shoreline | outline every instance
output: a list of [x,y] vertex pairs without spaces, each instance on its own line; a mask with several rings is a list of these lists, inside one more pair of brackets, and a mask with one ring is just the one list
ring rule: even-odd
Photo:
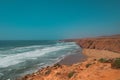
[[[94,53],[92,55],[97,55],[93,57],[92,56],[91,58],[91,54],[88,54],[84,53],[85,48],[84,50],[83,48],[82,54],[83,54],[88,57],[83,61],[79,62],[79,61],[75,63],[70,65],[62,64],[55,64],[51,66],[48,66],[44,68],[39,70],[36,72],[32,74],[29,74],[25,76],[21,79],[19,80],[98,80],[99,77],[99,80],[110,80],[108,79],[115,80],[119,80],[120,78],[119,73],[120,75],[120,69],[115,69],[111,68],[111,63],[109,62],[103,63],[99,62],[99,59],[103,57],[99,57],[98,59],[99,54],[96,54],[94,50]],[[106,58],[109,60],[113,59],[113,57],[114,53],[110,51],[110,54],[113,54],[111,55],[109,55],[109,57],[104,55],[105,54],[106,54],[106,52],[102,54],[102,56],[103,54],[105,59]],[[120,54],[118,53],[114,54],[116,55],[117,54],[120,59]],[[72,77],[69,78],[69,74],[72,74]],[[63,59],[64,62],[65,61],[67,59]],[[70,57],[65,57],[68,58],[70,59]],[[70,55],[71,57],[74,55]],[[77,56],[76,53],[75,56]],[[74,59],[76,59],[75,57]]]
[[[85,58],[84,59],[80,61],[80,52],[76,53],[77,54],[72,54],[67,56],[59,62],[58,63],[51,66],[48,66],[44,68],[39,70],[36,72],[32,74],[29,74],[23,77],[21,80],[99,80],[120,80],[120,52],[120,47],[119,49],[120,44],[120,42],[119,44],[120,39],[119,37],[115,39],[113,39],[112,36],[110,40],[106,38],[104,39],[105,38],[100,39],[96,38],[91,40],[91,39],[76,40],[76,41],[74,40],[75,43],[79,45],[82,49],[82,50],[81,54],[85,56]],[[118,52],[113,52],[116,51]],[[110,47],[109,45],[110,43]],[[111,50],[112,48],[112,52]]]
[[[80,50],[79,49],[76,53],[65,56],[64,58],[51,65],[46,66],[41,68],[35,71],[37,71],[37,72],[40,71],[43,69],[50,67],[52,67],[57,64],[58,65],[62,65],[69,66],[83,62],[86,60],[87,60],[88,57],[84,54],[83,53],[81,47]],[[24,76],[29,75],[31,74],[27,74],[25,75],[20,77],[19,76],[17,80],[24,80],[20,78],[23,77],[21,78],[26,77]],[[36,72],[31,73],[33,74],[36,73]],[[79,45],[78,44],[78,46],[79,46]]]
[[[35,70],[35,72],[31,72],[33,73],[23,75],[17,78],[17,80],[24,80],[22,79],[20,78],[23,77],[27,75],[33,74],[39,71],[40,71],[45,68],[50,67],[51,67],[57,64],[62,65],[70,66],[84,61],[88,58],[87,57],[86,55],[82,53],[82,49],[80,48],[79,50],[72,54],[67,55],[60,60],[55,62],[55,63],[39,68],[41,69]],[[78,44],[78,46],[79,46],[79,45]]]
[[63,65],[72,65],[77,63],[82,62],[85,60],[86,60],[87,56],[82,53],[82,51],[77,51],[77,53],[72,54],[68,55],[58,62],[58,64]]

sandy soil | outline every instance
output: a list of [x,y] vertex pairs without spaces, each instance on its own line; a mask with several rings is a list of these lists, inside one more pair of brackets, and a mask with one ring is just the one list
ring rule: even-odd
[[120,54],[119,53],[115,53],[107,51],[103,50],[105,51],[91,50],[85,49],[84,48],[83,53],[88,56],[87,60],[83,62],[81,62],[71,65],[61,65],[57,64],[53,66],[44,68],[45,69],[42,69],[37,72],[30,75],[26,75],[26,76],[21,79],[23,80],[120,80],[120,69],[115,69],[111,68],[111,63],[102,63],[97,60],[98,59],[103,57],[106,58],[113,58],[120,57]]
[[118,53],[106,50],[102,50],[92,49],[83,49],[82,53],[90,58],[97,58],[95,59],[104,58],[118,58],[116,57],[120,58],[120,53]]

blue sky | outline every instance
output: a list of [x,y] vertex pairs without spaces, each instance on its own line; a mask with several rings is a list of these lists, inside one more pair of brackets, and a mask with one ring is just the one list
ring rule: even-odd
[[109,35],[116,34],[120,34],[120,0],[0,0],[0,40],[30,40],[56,39],[75,38],[80,38],[84,37],[97,36]]

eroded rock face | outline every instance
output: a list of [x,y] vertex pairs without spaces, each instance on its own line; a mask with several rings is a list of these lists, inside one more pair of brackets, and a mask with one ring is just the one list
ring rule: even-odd
[[106,50],[115,52],[120,53],[120,36],[115,36],[117,37],[113,36],[108,36],[110,37],[104,37],[94,38],[90,38],[80,39],[76,39],[75,42],[82,48],[89,49],[93,49]]

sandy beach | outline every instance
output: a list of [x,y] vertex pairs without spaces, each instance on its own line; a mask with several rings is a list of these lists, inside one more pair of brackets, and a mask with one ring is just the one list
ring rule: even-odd
[[83,54],[81,53],[83,52],[79,52],[74,54],[69,55],[64,58],[59,62],[58,63],[58,64],[63,65],[72,65],[83,61],[88,57]]

